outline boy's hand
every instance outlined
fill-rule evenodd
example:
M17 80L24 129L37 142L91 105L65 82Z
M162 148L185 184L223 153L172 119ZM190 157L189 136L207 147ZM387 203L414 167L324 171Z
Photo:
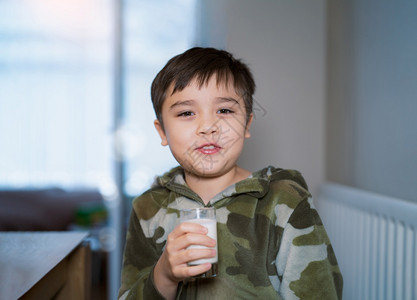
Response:
M156 264L154 272L154 281L157 289L163 296L169 299L174 298L178 283L186 278L198 275L209 270L211 266L210 262L194 266L188 266L187 263L194 260L205 258L210 258L216 256L216 250L212 249L186 249L191 245L199 245L209 247L213 247L217 244L215 240L207 236L208 229L200 224L184 222L180 224L168 235L165 250Z

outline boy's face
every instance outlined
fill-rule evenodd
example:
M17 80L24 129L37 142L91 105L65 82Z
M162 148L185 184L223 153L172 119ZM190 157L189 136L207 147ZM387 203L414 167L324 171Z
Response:
M232 85L217 84L216 77L212 76L208 83L200 88L195 81L181 91L171 95L172 91L171 87L163 104L162 111L163 128L158 120L155 121L155 126L162 140L161 145L169 145L171 151L174 156L187 172L199 177L216 177L227 173L235 166L244 144L244 139L250 137L249 128L252 121L252 114L247 123L244 101L235 91Z

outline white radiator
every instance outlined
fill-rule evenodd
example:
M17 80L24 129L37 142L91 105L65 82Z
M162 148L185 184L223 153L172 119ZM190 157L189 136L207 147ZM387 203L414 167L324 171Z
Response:
M322 185L316 204L335 251L344 280L343 300L417 300L417 203L392 198L332 183Z

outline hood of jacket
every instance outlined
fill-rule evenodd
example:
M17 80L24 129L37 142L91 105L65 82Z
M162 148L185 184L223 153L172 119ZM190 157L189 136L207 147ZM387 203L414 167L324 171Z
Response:
M210 204L213 205L221 200L242 194L247 194L258 199L262 199L264 195L268 193L271 182L284 180L291 181L293 185L298 187L299 192L304 194L309 197L310 196L307 185L300 172L293 170L284 169L268 166L258 171L254 172L248 177L228 187L210 200ZM153 185L153 188L163 187L180 195L199 202L202 202L201 198L192 190L188 186L185 181L184 171L182 167L179 166L172 169L161 176L157 177Z

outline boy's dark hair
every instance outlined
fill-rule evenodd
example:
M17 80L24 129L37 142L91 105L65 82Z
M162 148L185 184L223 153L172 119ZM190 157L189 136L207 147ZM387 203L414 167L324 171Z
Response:
M172 95L176 92L181 91L191 83L195 78L200 87L208 82L212 75L216 75L217 80L217 84L223 83L227 84L231 80L237 94L243 98L246 111L246 120L248 121L253 109L253 96L256 87L252 74L247 65L232 56L229 52L212 48L208 48L194 47L170 59L161 71L157 75L152 83L151 90L151 97L157 118L163 127L162 116L162 106L166 98L170 86L173 85Z

